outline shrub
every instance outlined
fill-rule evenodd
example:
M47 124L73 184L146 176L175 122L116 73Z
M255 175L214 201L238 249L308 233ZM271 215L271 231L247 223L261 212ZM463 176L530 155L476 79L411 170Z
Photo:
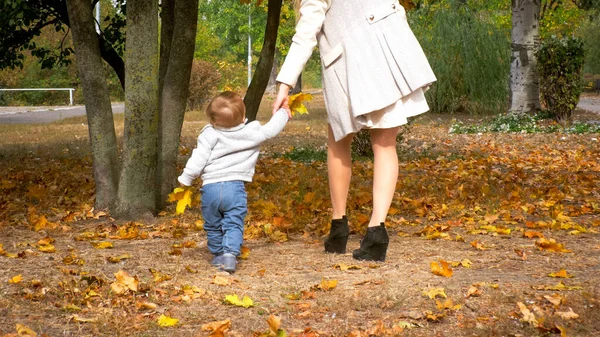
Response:
M187 110L200 110L205 102L209 98L221 79L221 76L214 66L207 62L202 60L194 60L192 66L189 87L189 95L187 103Z
M359 159L373 159L373 153L370 135L370 131L368 129L364 129L355 134L351 147L352 154ZM397 143L399 143L405 139L410 130L409 124L401 127L396 138Z
M570 37L560 39L553 37L542 42L540 47L536 54L538 61L538 69L540 80L540 98L546 106L555 116L556 120L564 126L570 125L572 112L577 105L582 89L581 77L584 60L584 49L582 40L578 38Z

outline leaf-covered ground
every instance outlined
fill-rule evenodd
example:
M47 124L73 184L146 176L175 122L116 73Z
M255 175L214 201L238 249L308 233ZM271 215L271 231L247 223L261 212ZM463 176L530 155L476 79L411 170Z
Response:
M94 188L84 119L73 119L49 125L0 125L0 309L0 336L214 336L304 336L600 336L600 241L600 148L597 134L501 134L449 135L450 118L432 115L421 116L406 129L399 145L400 175L388 223L391 237L386 263L356 262L349 253L357 247L369 215L371 162L356 160L348 212L353 233L348 244L349 255L325 255L322 245L330 215L325 163L285 159L302 152L301 159L323 150L326 132L321 99L308 104L310 114L291 121L281 136L264 146L253 183L248 185L249 204L244 255L235 274L230 275L211 268L200 212L195 208L174 216L174 205L156 218L119 222L100 210L92 210ZM184 127L181 165L205 122L199 114L190 114ZM578 111L577 119L600 118ZM259 117L269 118L265 109Z

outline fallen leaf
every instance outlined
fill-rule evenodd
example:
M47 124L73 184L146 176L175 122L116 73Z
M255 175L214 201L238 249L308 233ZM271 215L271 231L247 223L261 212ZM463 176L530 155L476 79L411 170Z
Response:
M423 290L422 293L425 296L431 298L429 299L434 299L439 296L440 297L447 298L444 288L428 288L430 289Z
M224 334L226 330L230 329L231 325L231 321L229 319L221 321L218 321L207 323L201 326L202 331L211 331L209 337L225 337L225 334Z
M340 264L337 264L332 268L336 269L340 269L341 271L354 270L358 270L363 268L357 265L348 265L341 263Z
M136 302L136 309L141 310L139 309L144 309L155 310L158 306L157 304L150 302L144 301L140 301L142 302Z
M438 263L434 261L430 263L431 270L433 274L440 276L447 277L451 277L453 273L453 271L449 266L448 262L447 262L443 260L438 261L440 262L438 265Z
M553 252L563 252L567 253L571 252L571 251L565 248L563 244L558 243L553 239L549 239L549 240L542 238L535 242L536 246L540 247L540 250L545 250Z
M20 337L36 337L37 335L38 334L28 327L24 325L17 323L16 326L17 336Z
M162 327L172 327L176 325L179 321L179 319L172 318L164 315L163 313L159 318L158 321L158 325Z
M569 311L563 312L558 312L557 310L556 315L564 319L576 319L580 316L579 315L575 313L572 309L573 308L569 308Z
M276 336L285 336L285 332L284 332L280 329L281 323L281 318L272 314L271 314L267 320L267 322L269 326L270 331Z
M131 255L126 253L115 257L107 257L107 261L111 262L112 263L117 263L121 261L126 259L130 259L131 257Z
M544 238L544 236L541 232L533 231L524 231L523 233L523 237L532 238Z
M128 290L132 291L137 292L138 290L139 281L135 277L131 277L127 272L121 270L114 274L117 280L111 284L111 288L114 292L118 294L122 294Z
M580 286L566 286L561 280L560 282L553 286L532 286L533 289L540 290L563 291L579 290L584 289Z
M332 290L337 287L338 281L338 280L333 279L331 280L323 279L320 284L316 286L316 288L324 291L328 291Z
M557 272L551 273L548 275L549 277L560 278L573 278L573 275L566 273L568 272L564 269L561 269L561 270Z
M236 306L240 306L246 308L248 308L254 306L254 301L247 296L244 296L242 300L240 300L238 296L235 294L232 295L226 295L225 300L225 302Z
M231 280L228 279L228 278L216 275L215 276L211 282L211 283L222 286L226 286L231 284Z
M451 266L454 267L462 266L466 268L470 268L472 266L472 262L468 259L464 259L460 261L451 262Z
M239 258L242 260L244 260L248 259L250 253L250 249L248 247L244 246L242 246L240 252Z
M543 297L555 306L556 308L559 307L564 300L564 297L561 296L557 294L552 294L554 295L544 295Z
M20 274L19 274L8 280L9 285L10 284L16 284L22 282L23 278L24 277Z
M102 241L100 242L91 242L92 246L97 249L106 249L113 248L113 244L110 242L106 241Z
M98 322L98 318L90 318L82 317L76 314L71 317L75 322L84 323L94 323Z
M477 297L481 295L482 291L475 285L471 285L470 288L469 288L466 296L467 298L472 297Z
M475 240L470 243L471 245L472 246L478 250L486 250L486 249L483 245L483 243L479 243L478 240Z
M517 302L517 305L523 316L522 320L534 326L538 326L538 322L536 319L534 314L521 302Z

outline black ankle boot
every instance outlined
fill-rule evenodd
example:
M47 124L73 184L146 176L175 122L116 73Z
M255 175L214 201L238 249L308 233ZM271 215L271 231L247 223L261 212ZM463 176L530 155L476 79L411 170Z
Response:
M358 260L377 261L385 261L386 253L389 241L389 238L383 222L377 227L368 227L366 235L361 241L360 248L353 251L353 258Z
M324 246L326 252L331 253L335 253L344 254L346 251L346 246L349 234L349 230L347 217L345 215L340 219L335 219L331 221L331 227L329 235L325 241Z

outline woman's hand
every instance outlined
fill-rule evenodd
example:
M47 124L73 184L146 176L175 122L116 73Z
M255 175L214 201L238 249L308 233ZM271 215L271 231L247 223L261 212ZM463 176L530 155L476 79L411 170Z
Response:
M275 114L278 110L284 108L287 112L290 119L292 117L290 108L289 107L289 92L291 88L290 86L284 83L280 83L277 95L273 104L273 108L272 113Z

